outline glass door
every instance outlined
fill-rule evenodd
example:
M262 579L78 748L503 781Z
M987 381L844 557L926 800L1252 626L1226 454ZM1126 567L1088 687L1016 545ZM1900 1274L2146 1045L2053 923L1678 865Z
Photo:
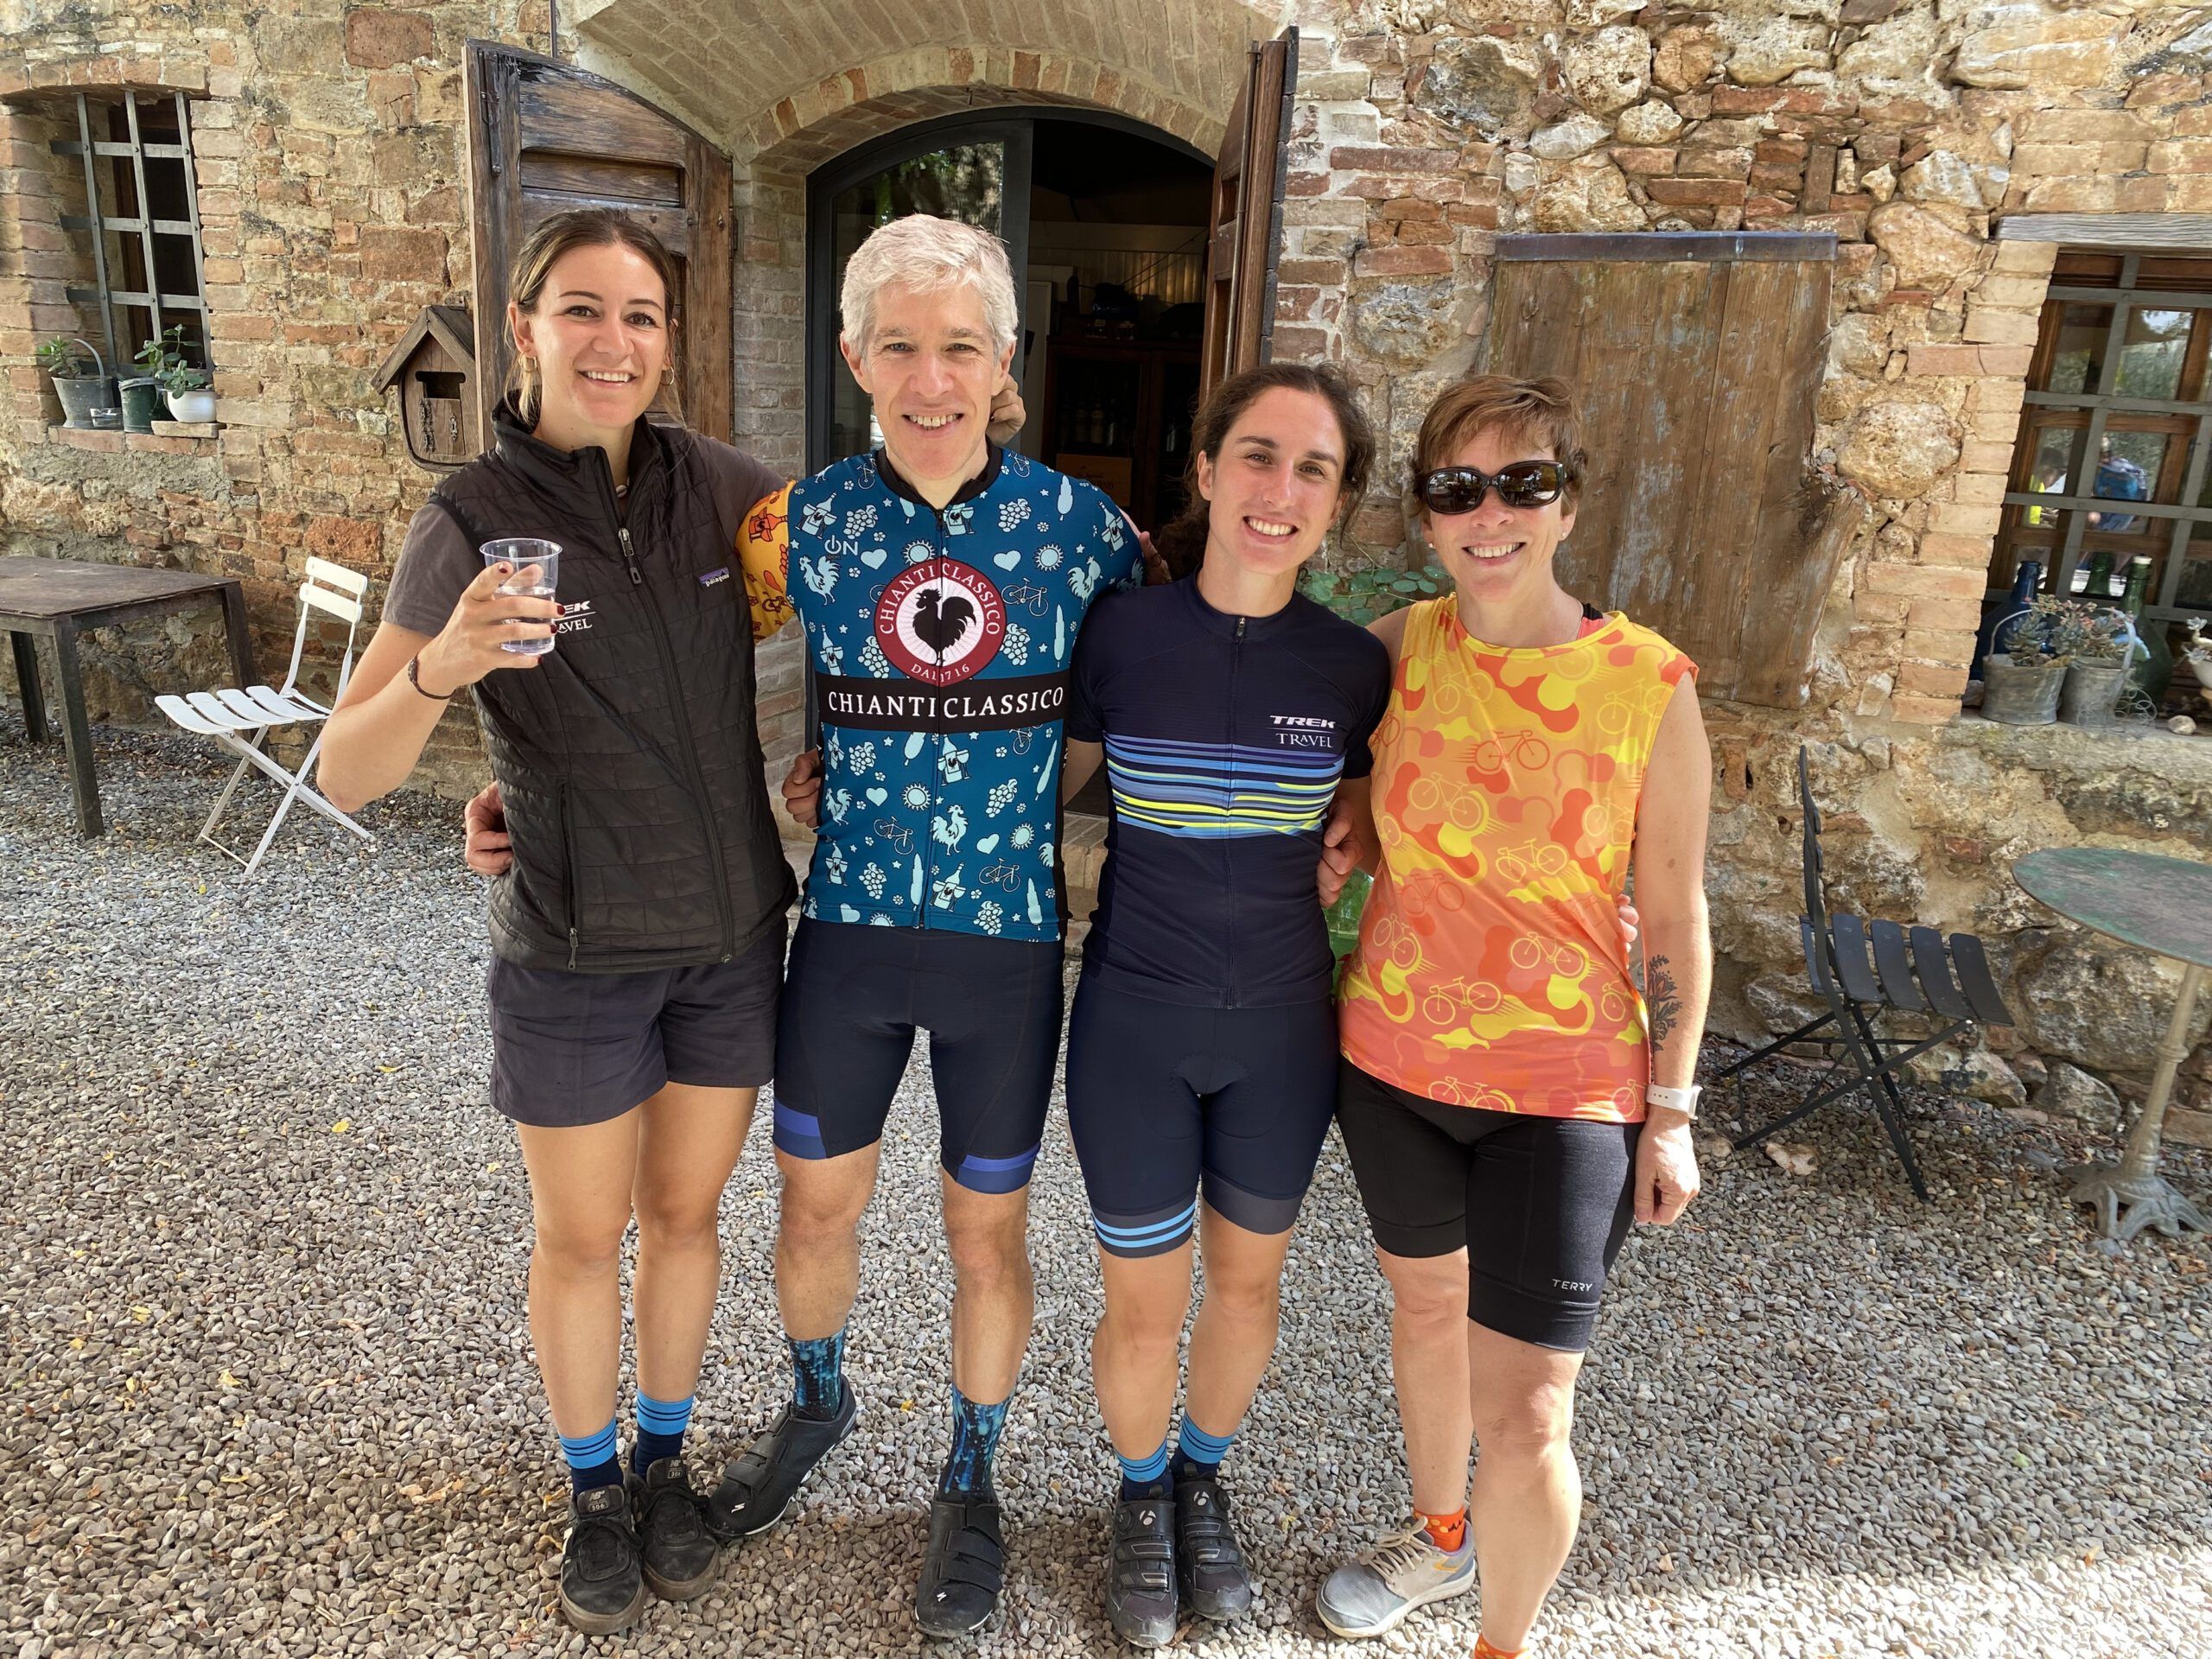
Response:
M880 442L868 400L838 355L839 297L847 264L868 233L892 219L918 212L960 220L991 232L1007 244L1013 270L1026 270L1032 144L1030 124L1001 118L948 130L934 124L928 140L893 139L870 145L810 180L809 334L812 370L809 410L809 466L816 468ZM1018 303L1027 285L1016 283Z

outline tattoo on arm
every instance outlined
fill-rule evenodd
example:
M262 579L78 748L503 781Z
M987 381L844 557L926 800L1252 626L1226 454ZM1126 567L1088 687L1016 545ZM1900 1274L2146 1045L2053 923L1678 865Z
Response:
M1655 1050L1662 1046L1680 1019L1681 1001L1666 957L1650 957L1647 966L1647 1007L1650 1042Z

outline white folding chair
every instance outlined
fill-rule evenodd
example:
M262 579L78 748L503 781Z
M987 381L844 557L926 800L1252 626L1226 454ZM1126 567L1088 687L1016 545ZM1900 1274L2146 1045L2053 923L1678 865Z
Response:
M200 837L243 865L245 877L252 875L296 798L369 842L373 836L328 802L307 781L320 749L321 734L318 731L296 772L287 771L261 747L269 733L278 727L327 721L330 711L297 690L296 683L311 614L320 610L345 620L348 632L336 685L341 697L349 676L367 576L309 556L300 590L299 616L289 665L281 689L258 685L158 696L156 703L175 724L188 731L213 738L241 757L200 833ZM213 833L249 766L257 767L284 787L283 796L251 856L244 858Z

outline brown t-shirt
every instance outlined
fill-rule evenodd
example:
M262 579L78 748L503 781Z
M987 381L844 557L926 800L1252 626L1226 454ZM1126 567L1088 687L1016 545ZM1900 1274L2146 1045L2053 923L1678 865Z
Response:
M483 569L483 558L450 514L428 503L411 519L381 613L385 620L411 632L434 636L442 632L461 595ZM745 516L755 504L785 486L786 479L728 442L694 434L719 519L729 527L733 547Z

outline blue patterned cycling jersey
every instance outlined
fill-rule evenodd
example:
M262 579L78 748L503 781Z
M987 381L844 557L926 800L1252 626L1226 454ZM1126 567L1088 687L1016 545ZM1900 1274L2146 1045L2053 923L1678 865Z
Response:
M1058 870L1058 777L1068 674L1078 631L1096 595L1140 580L1139 550L1119 507L1094 486L993 446L985 467L944 510L932 509L875 454L843 460L754 507L740 545L757 632L770 632L795 610L804 629L820 723L823 777L817 841L805 889L803 913L823 921L938 928L1030 940L1058 938L1064 909Z
M1370 773L1369 737L1386 710L1391 685L1389 652L1378 639L1300 595L1273 615L1245 619L1214 611L1192 579L1114 597L1090 619L1077 653L1066 728L1071 740L1103 743L1113 807L1100 900L1084 949L1085 970L1135 995L1179 1004L1224 1008L1275 1006L1329 997L1333 963L1315 884L1323 830L1339 779Z

